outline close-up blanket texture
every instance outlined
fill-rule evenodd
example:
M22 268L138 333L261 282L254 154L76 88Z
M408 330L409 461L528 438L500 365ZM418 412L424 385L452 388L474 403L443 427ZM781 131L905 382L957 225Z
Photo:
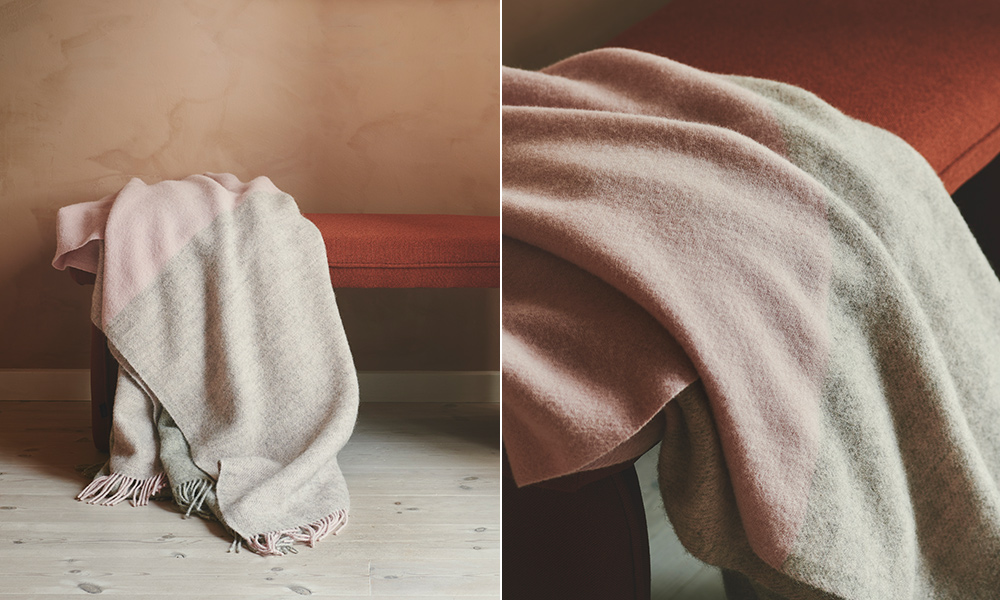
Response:
M109 348L120 366L113 411L110 461L78 498L94 504L113 505L125 500L141 506L166 486L182 511L219 520L234 537L233 549L241 544L262 555L282 555L298 543L312 544L346 525L350 497L336 457L353 431L358 405L357 377L330 281L324 244L318 229L302 216L294 200L262 176L244 184L234 176L208 174L148 185L135 178L117 193L100 200L63 207L58 214L55 268L71 267L96 274L91 320L106 334Z
M629 50L604 49L575 56L538 72L503 69L503 436L514 476L520 486L582 471L625 444L661 414L665 420L658 464L663 504L680 540L694 556L736 574L726 591L733 597L824 599L996 598L1000 580L1000 284L947 192L925 159L895 135L844 115L803 89L771 81L706 73L661 57Z

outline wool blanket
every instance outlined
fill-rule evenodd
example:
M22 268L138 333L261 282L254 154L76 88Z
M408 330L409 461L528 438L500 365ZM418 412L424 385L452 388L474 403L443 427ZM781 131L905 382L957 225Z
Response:
M771 81L709 74L660 57L629 50L606 49L575 56L539 72L503 70L503 437L516 480L522 485L579 471L620 448L657 418L665 418L658 469L664 505L682 543L694 556L738 575L726 584L731 597L855 599L996 598L1000 580L1000 284L938 178L923 158L895 135L845 116L805 90Z
M301 215L293 199L262 176L244 184L232 175L207 174L148 185L135 178L117 193L97 201L63 207L58 214L55 268L73 267L96 274L91 320L107 335L109 348L121 366L113 410L110 461L78 498L94 504L113 505L126 500L141 506L168 484L174 501L188 514L218 519L234 536L234 550L241 544L262 555L281 555L298 543L312 544L346 525L349 503L348 491L336 458L352 432L358 405L357 377L330 282L324 243L318 229Z

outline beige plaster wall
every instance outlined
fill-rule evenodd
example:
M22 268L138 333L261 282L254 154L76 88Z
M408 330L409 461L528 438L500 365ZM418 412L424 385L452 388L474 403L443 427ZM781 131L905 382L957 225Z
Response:
M539 69L574 54L602 46L633 24L667 4L668 0L503 0L503 65L526 69Z
M303 212L365 212L499 214L500 116L500 0L0 0L0 368L83 368L87 362L89 289L72 284L68 276L49 267L54 246L54 217L59 206L94 199L115 191L135 175L149 182L208 171L231 172L244 179L265 174L297 199ZM360 369L499 369L499 294L494 290L355 290L342 293L343 316L358 349L356 360Z

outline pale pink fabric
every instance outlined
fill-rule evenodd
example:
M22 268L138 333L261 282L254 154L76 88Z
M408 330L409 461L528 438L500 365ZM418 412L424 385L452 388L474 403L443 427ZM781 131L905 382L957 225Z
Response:
M104 289L99 328L111 322L120 311L161 272L162 268L190 239L207 226L221 213L234 208L253 192L281 193L267 177L259 177L245 184L231 174L209 174L193 175L181 181L171 180L148 185L135 177L119 192L97 201L70 205L59 210L56 256L52 265L59 270L71 267L93 273L98 271L99 245L91 242L101 239L107 239ZM125 215L143 215L141 219L109 218L110 210ZM177 193L178 189L189 191L193 182L204 194ZM134 240L149 240L151 243L138 243ZM105 231L105 222L114 229ZM118 248L129 248L128 252L118 251ZM166 232L161 231L164 226L172 228ZM159 228L155 234L149 228Z
M505 69L503 74L504 384L504 441L516 480L522 485L583 470L634 436L680 391L700 377L708 393L742 517L755 552L773 566L781 566L803 520L818 449L819 403L829 341L826 307L831 261L823 189L786 159L782 132L763 98L729 80L639 52L610 49L570 58L539 73Z
M95 201L79 203L63 207L59 210L56 228L57 246L53 266L61 271L70 267L94 274L98 273L100 249L96 241L104 239L105 224L116 194Z
M585 466L582 470L590 471L612 466L639 458L658 444L663 438L665 431L665 413L659 413L637 432L620 445L603 455L593 462Z

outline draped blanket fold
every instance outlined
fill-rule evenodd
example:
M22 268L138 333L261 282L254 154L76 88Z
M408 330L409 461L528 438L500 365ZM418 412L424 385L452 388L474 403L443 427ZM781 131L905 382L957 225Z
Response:
M1000 284L933 170L915 150L888 132L847 117L806 91L776 82L705 73L658 56L607 48L573 57L539 72L503 70L503 312L504 442L516 480L523 485L587 469L621 450L659 418L664 420L659 469L663 503L682 543L697 557L738 574L732 596L779 598L995 598L1000 580Z
M63 207L58 214L55 268L73 267L96 274L91 320L107 335L109 348L121 366L113 411L110 461L78 498L94 504L112 505L127 500L141 506L168 484L174 501L188 514L217 519L235 536L234 549L241 543L258 554L281 555L298 543L312 544L346 525L350 497L336 457L353 430L358 404L357 377L330 282L324 243L318 230L301 215L293 199L262 176L245 184L231 175L208 174L147 185L135 178L116 194L100 200Z

